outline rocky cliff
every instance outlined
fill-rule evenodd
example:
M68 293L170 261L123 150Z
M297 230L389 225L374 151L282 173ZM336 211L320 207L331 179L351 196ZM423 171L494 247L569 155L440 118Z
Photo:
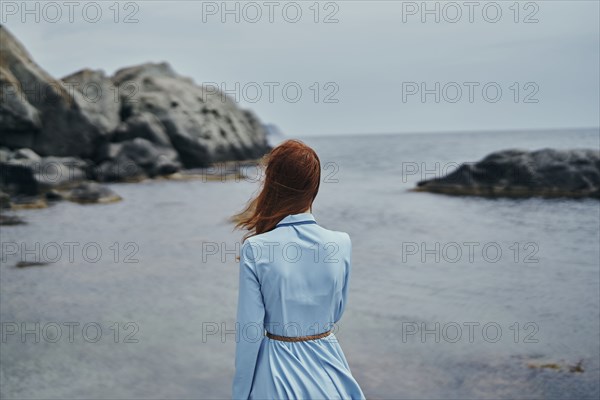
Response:
M205 166L212 162L258 158L268 150L265 131L261 122L249 111L240 109L236 103L219 91L196 85L191 79L177 74L168 63L149 63L121 69L112 76L107 76L104 72L85 69L60 79L53 78L34 61L23 46L4 26L0 26L0 81L2 96L0 107L0 145L11 150L27 148L41 156L74 157L86 159L112 180L119 180L119 174L112 173L125 164L135 164L147 175L170 173L182 167L189 168Z

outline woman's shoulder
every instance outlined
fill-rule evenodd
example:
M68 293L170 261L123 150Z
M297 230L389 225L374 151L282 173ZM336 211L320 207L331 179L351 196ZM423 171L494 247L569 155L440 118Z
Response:
M268 246L273 244L273 242L280 242L285 236L288 240L290 238L282 231L278 231L278 229L273 229L273 230L248 237L242 244L244 246ZM351 245L351 240L350 236L347 232L329 229L323 227L317 224L317 228L312 232L323 242L335 242L341 244Z
M351 240L350 236L347 232L322 228L330 238L335 239L337 240L335 241L351 244Z

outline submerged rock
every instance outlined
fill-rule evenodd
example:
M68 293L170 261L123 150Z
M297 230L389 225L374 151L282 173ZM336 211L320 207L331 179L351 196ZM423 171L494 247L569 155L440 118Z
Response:
M416 190L447 194L489 196L526 197L531 196L554 197L589 197L600 198L600 151L589 149L566 150L544 149L530 152L523 150L512 149L494 152L475 164L463 164L446 176L418 182Z
M19 195L11 198L11 210L32 209L39 209L48 207L45 197L37 196Z
M567 371L571 373L582 373L585 371L583 367L583 360L579 360L576 364L568 364L562 361L558 362L535 363L531 362L527 364L527 367L531 369L548 370L553 370L558 372Z
M38 266L45 266L50 264L49 262L29 261L20 261L14 266L17 268L22 268Z
M11 215L5 215L0 213L0 225L3 226L9 226L22 225L27 223L21 218L17 216Z
M71 201L84 204L95 203L108 203L120 201L122 198L110 189L107 187L94 182L84 182L65 193L64 198Z

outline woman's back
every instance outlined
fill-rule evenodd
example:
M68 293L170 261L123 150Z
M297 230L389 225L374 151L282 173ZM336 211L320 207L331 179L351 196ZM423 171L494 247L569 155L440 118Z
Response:
M332 231L319 226L310 212L286 216L273 230L250 238L244 244L242 255L253 267L259 282L265 308L265 329L274 335L297 337L317 334L332 329L332 324L338 321L343 311L347 286L351 263L351 244L349 236L343 232Z

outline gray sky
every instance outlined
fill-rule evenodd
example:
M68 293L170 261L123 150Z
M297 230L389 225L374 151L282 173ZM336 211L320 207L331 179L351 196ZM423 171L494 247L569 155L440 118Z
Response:
M75 2L70 23L69 8L62 0L46 6L45 2L27 1L28 13L23 9L22 1L2 1L2 21L26 46L38 63L57 78L86 67L112 72L119 68L149 61L168 61L178 73L191 77L198 83L215 82L237 96L243 106L253 109L263 121L277 124L287 135L516 129L578 127L599 127L600 43L599 1L489 1L426 2L428 9L440 12L424 13L422 1L347 1L323 2L307 1L285 2L226 2L226 7L234 12L226 15L223 1L148 1L120 2L118 17L114 1Z

